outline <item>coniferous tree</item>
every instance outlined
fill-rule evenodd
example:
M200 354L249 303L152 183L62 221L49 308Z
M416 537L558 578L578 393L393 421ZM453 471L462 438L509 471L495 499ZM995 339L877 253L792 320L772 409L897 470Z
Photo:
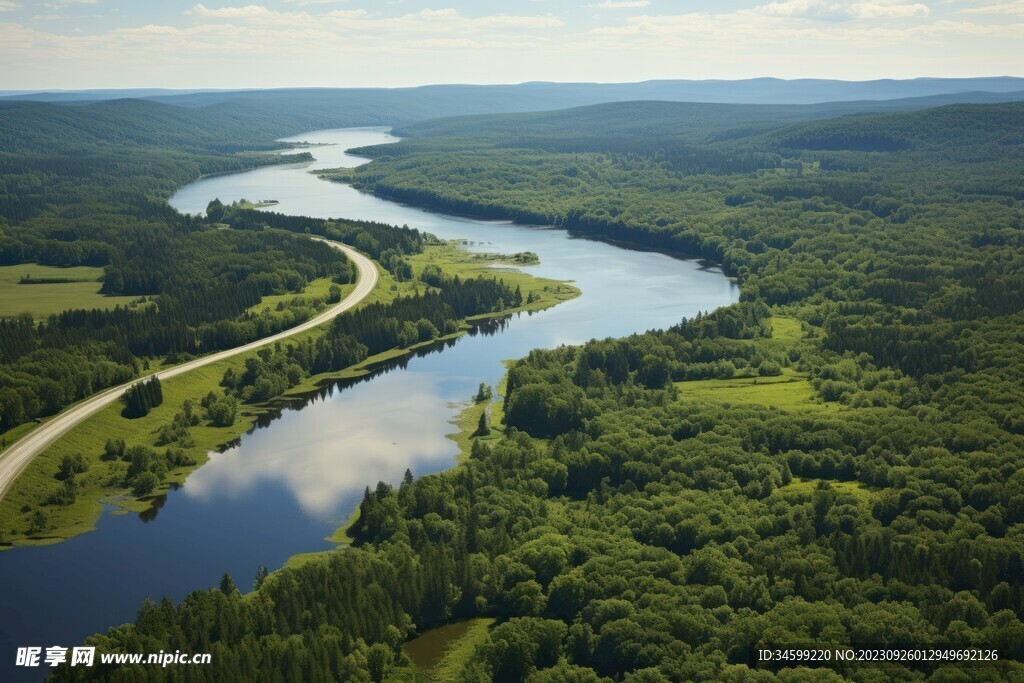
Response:
M474 436L488 436L491 432L488 422L486 410L481 413L477 428L474 433Z
M219 589L224 595L231 596L237 589L235 584L229 573L224 573L219 585Z

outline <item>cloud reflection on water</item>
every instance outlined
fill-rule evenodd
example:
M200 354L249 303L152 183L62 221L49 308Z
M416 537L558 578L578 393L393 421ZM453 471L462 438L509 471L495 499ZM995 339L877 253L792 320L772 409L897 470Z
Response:
M407 372L379 377L372 382L355 385L332 397L311 404L300 411L286 411L271 429L259 430L245 438L245 448L237 446L211 457L211 461L190 476L182 490L187 496L207 500L215 497L240 498L264 481L274 481L287 488L307 513L320 517L338 513L342 500L353 492L378 481L397 481L411 463L448 462L457 449L454 443L438 433L437 426L451 419L457 411L445 397L440 376L426 373ZM317 429L311 431L309 411L322 413L323 420L312 420Z

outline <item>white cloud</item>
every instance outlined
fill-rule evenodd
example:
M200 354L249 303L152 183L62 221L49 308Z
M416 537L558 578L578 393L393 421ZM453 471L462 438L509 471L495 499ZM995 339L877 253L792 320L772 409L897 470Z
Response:
M187 15L204 18L272 18L278 16L278 13L259 5L250 5L239 7L226 7L214 9L208 8L202 4L197 4L191 9L185 12Z
M605 0L602 2L588 5L586 7L604 9L616 9L641 8L649 6L649 0Z
M863 3L846 4L841 15L834 9L835 3L820 3L813 0L793 0L717 14L702 12L673 15L645 15L629 17L623 24L598 27L587 32L580 41L574 43L578 51L587 48L618 55L621 61L633 54L656 55L662 61L685 53L693 56L699 66L714 67L723 59L721 46L729 46L729 59L739 61L746 55L764 65L785 63L799 75L808 76L807 59L839 68L847 60L866 64L865 53L877 58L874 74L887 74L884 65L902 67L918 63L916 75L942 74L941 64L956 65L946 73L961 73L963 62L956 63L957 51L952 40L974 40L971 53L984 65L993 60L980 59L983 54L999 54L998 66L977 66L969 75L999 72L1020 73L1019 67L1007 69L1006 63L1020 62L1020 47L1012 40L1024 34L1024 24L1008 22L982 23L968 21L930 20L926 14L913 15L908 9L914 5L900 4L901 10L893 10L894 3L881 8ZM911 21L887 22L893 16L906 16ZM747 72L772 73L765 65ZM913 62L907 61L916 55L929 55ZM944 48L937 44L942 40L952 41ZM986 40L995 41L989 46L982 47ZM714 60L703 55L715 54ZM832 7L832 15L825 14Z
M0 12L12 11L17 9L21 7L19 3L8 0L0 0Z
M435 39L412 40L405 43L405 47L423 49L479 49L485 46L481 43L470 39L460 38L433 38Z
M552 15L513 15L503 13L478 17L466 17L454 8L436 9L425 9L418 12L390 17L369 14L365 9L334 10L312 14L307 10L280 12L258 5L212 8L199 3L184 14L199 19L224 20L241 20L280 27L287 25L318 30L357 31L362 34L441 33L458 33L469 34L487 31L514 31L553 28L562 26L564 22Z
M473 26L489 28L523 28L536 29L561 27L565 22L551 15L539 16L520 16L500 14L467 20Z
M854 4L849 8L850 16L859 19L896 18L911 17L928 17L931 9L923 3L897 3L875 2L860 2Z
M985 5L971 8L965 8L958 11L961 14L999 14L1024 15L1024 0L1010 0L1012 1Z
M130 35L179 36L183 34L182 30L174 27L163 25L157 25L150 24L142 26L143 27L119 29L115 32L119 35Z
M883 1L865 2L835 2L823 0L780 0L753 7L754 12L768 16L787 18L802 18L840 20L921 17L927 17L930 13L929 7L922 3L890 2Z
M359 8L363 2L343 6L283 5L278 10L251 0L223 8L205 0L174 21L151 23L98 32L85 28L80 33L44 31L43 24L0 23L1 87L13 89L47 87L263 87L312 85L335 86L398 86L432 82L621 81L668 78L731 78L751 76L865 78L935 75L972 76L996 73L1021 74L1023 22L1014 13L965 15L935 0L931 14L924 2L879 0L762 0L754 7L730 11L647 14L633 12L616 19L601 15L595 29L568 24L547 11L550 5L521 3L540 11L472 16L451 8L410 11ZM1016 7L1022 0L980 0Z

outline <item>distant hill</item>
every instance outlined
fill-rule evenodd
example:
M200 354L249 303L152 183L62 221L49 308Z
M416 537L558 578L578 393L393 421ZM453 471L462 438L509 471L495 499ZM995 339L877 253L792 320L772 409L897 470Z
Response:
M511 85L434 85L411 88L314 88L212 91L173 91L153 89L23 93L0 97L0 101L23 100L78 104L114 99L138 98L190 108L226 106L248 115L260 114L277 120L302 118L305 129L328 126L365 125L399 125L462 114L480 114L555 110L601 103L646 100L705 103L798 105L834 102L878 101L943 96L953 98L935 103L994 101L1024 91L1024 79L1009 77L957 79L925 78L908 80L844 81L813 79L786 80L762 78L731 81L715 80L664 80L635 83L556 83L536 82Z
M494 136L507 140L518 136L520 143L533 141L539 144L546 138L591 138L595 136L610 138L636 137L645 138L671 137L677 139L697 140L711 136L726 137L746 136L788 124L867 113L899 112L926 109L957 103L985 104L1024 101L1024 91L1001 94L980 92L878 101L836 102L808 105L772 105L641 101L598 104L562 110L494 115L471 115L432 120L401 127L395 132L415 139Z
M149 99L120 99L86 103L57 103L14 100L0 101L0 150L52 150L55 142L64 145L140 145L209 152L226 152L278 148L274 141L283 136L316 129L384 123L388 119L380 115L327 104L300 106L282 102L277 106L248 100L216 103L201 107L183 107Z
M221 90L213 91L201 89L189 89L185 90L157 88L134 88L132 89L104 89L40 91L24 90L0 91L0 100L36 101L62 103L87 103L113 99L123 99L173 95L181 95L202 92L229 92Z
M276 137L293 129L288 123L271 123L262 117L238 115L216 109L193 110L144 100L112 100L92 104L71 106L37 102L0 102L0 151L53 150L55 144L67 147L86 145L145 145L191 150L226 152L270 147Z
M954 149L979 157L984 155L986 146L996 146L1005 157L1011 148L1024 148L1024 101L1000 104L974 105L970 104L946 106L911 112L854 115L808 123L774 132L766 137L780 147L818 151L858 151L877 152L907 150L928 150L951 153Z
M63 104L21 101L0 101L0 151L52 149L54 141L66 146L123 144L156 146L211 152L269 149L279 137L309 130L347 126L395 123L409 117L428 118L452 106L440 100L411 105L397 98L385 107L364 102L362 108L337 104L337 93L307 92L284 99L280 90L261 98L212 102L195 108L168 104L171 98L110 100L87 104ZM996 103L1008 100L1024 100L1024 92L999 94L975 92L894 100L825 103L812 105L766 105L648 101L607 103L554 111L462 116L429 120L400 127L398 131L419 141L455 137L513 139L521 146L542 146L549 140L589 139L591 146L602 139L671 138L678 142L741 137L764 134L788 125L856 114L918 110L956 102ZM777 144L838 145L830 127L824 125L806 133L786 133L791 137L775 139ZM400 153L402 145L389 147L389 154ZM214 98L214 94L206 93L194 97Z
M802 79L786 80L773 78L691 81L668 80L610 86L624 90L634 87L643 93L642 99L654 99L676 101L773 104L807 104L842 101L900 99L982 91L994 93L1004 93L1024 90L1024 79L1011 77L992 77L988 78L922 78L902 80L887 79L866 81L847 81L820 79Z

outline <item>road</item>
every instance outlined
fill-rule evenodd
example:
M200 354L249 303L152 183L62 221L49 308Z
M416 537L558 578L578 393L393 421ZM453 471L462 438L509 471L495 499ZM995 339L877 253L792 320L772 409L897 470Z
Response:
M338 304L309 320L287 330L244 345L205 356L162 371L150 374L119 386L107 389L66 410L55 418L41 425L11 446L0 457L0 501L19 475L28 465L34 457L78 424L117 400L134 384L154 376L164 380L245 352L253 350L314 328L352 308L372 292L378 282L378 271L373 261L346 245L314 237L344 252L357 265L358 277L355 289Z

